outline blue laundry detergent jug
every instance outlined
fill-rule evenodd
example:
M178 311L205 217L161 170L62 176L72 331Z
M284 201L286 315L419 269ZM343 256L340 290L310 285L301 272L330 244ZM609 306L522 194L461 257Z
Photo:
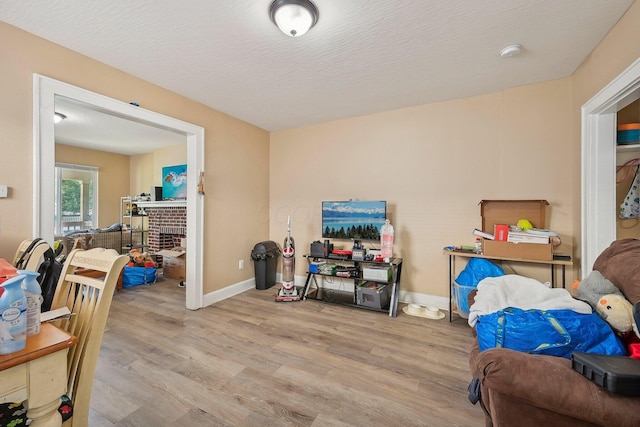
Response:
M18 274L25 276L22 285L27 302L27 336L37 335L40 331L41 323L41 306L43 301L41 287L37 280L40 273L27 270L18 270Z
M26 276L20 275L11 278L0 284L0 354L9 354L24 349L26 345L26 331L27 323L26 312L27 306L26 297L21 285Z

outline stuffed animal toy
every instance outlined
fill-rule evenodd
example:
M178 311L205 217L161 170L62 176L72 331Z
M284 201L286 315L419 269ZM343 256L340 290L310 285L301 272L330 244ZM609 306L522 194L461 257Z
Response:
M594 269L589 275L580 282L576 281L573 285L575 292L575 297L590 304L593 309L597 310L599 300L605 295L614 294L624 297L620 290L610 281L602 276L600 272Z
M127 265L137 267L155 267L156 265L153 260L147 252L141 252L137 249L132 249L129 253L131 260Z
M596 311L612 328L623 341L627 347L629 357L640 360L640 301L633 306L625 297L615 294L608 294L600 298L596 307Z
M640 333L634 319L633 306L624 296L616 294L608 294L601 297L598 301L596 308L596 312L617 332L622 335L633 331L640 338Z

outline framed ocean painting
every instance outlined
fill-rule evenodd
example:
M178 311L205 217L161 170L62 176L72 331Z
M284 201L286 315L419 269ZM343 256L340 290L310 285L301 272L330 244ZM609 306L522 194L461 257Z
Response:
M163 200L171 200L186 199L187 195L187 164L168 166L162 168L162 194Z

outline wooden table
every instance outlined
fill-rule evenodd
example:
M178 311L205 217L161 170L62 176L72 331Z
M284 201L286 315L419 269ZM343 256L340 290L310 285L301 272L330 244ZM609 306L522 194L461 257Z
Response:
M60 404L60 397L66 393L67 379L67 354L69 347L75 344L77 338L49 323L43 323L39 334L27 338L26 348L20 351L6 355L0 355L0 403L28 401L28 409L27 416L33 420L29 427L48 427L61 426L62 422L57 410Z

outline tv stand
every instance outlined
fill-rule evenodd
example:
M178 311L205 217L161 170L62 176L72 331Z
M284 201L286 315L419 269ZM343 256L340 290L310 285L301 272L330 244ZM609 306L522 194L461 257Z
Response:
M301 293L301 300L311 299L382 312L388 312L390 317L396 317L400 287L400 280L403 262L403 258L393 258L389 262L379 261L358 261L348 258L335 258L332 254L326 257L307 254L303 256L307 259L309 267L307 278ZM319 285L316 276L321 276L353 281L353 291L330 289ZM313 262L325 262L329 264L335 264L341 268L341 275L338 271L331 272L311 271ZM387 287L388 301L381 306L375 306L376 302L375 290L376 286ZM365 274L364 270L377 268L383 272L390 268L389 277L378 277L372 278ZM314 285L314 289L310 289L312 280ZM373 300L367 300L371 296ZM347 276L345 271L350 272Z

